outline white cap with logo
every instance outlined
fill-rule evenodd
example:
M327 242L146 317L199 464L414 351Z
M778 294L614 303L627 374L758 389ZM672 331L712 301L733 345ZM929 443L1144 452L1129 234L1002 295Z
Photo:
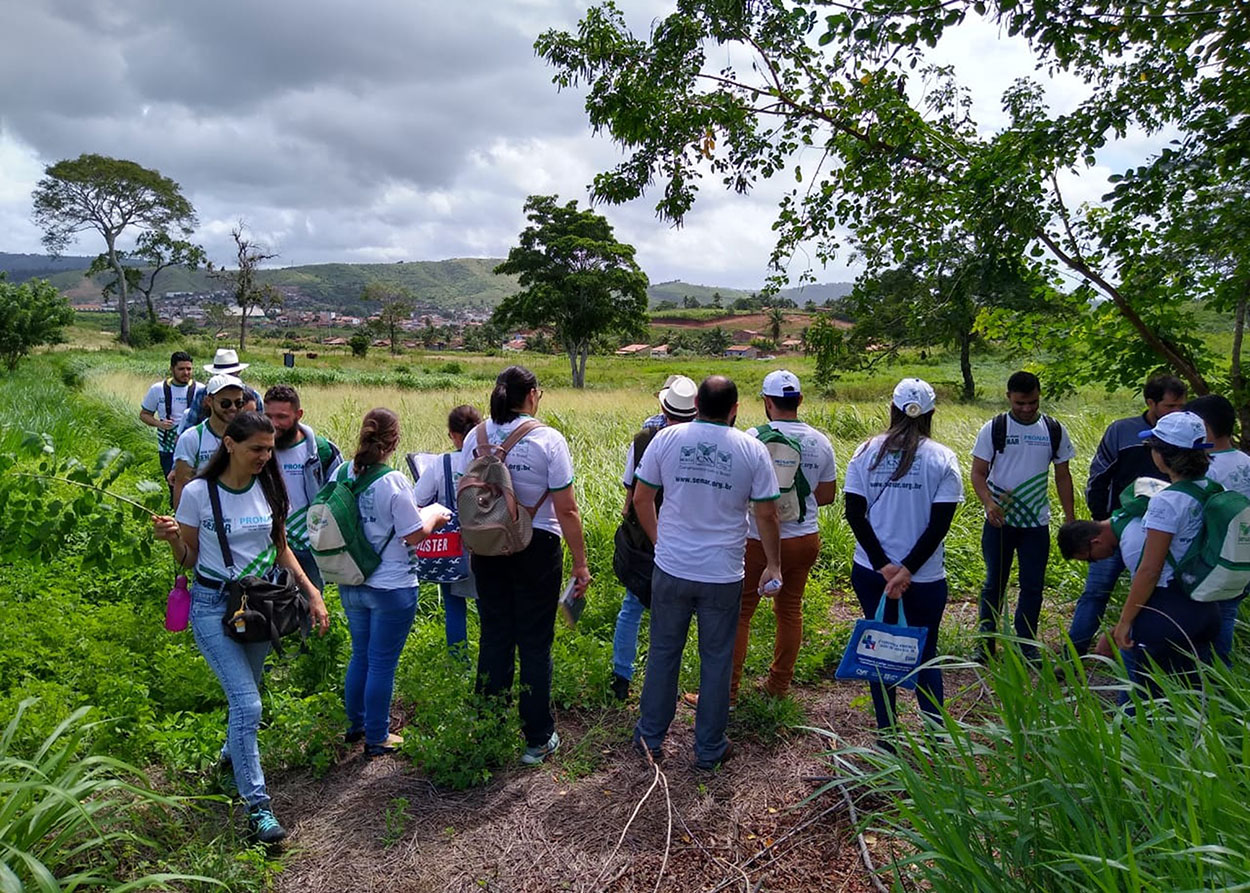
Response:
M1200 416L1190 411L1177 411L1160 417L1153 428L1140 432L1139 437L1143 439L1152 437L1164 443L1183 449L1213 449L1213 444L1206 441L1206 426Z
M930 384L920 378L905 378L898 383L893 391L892 404L909 417L915 418L934 410L936 402L936 396L934 390Z
M234 388L243 389L244 385L242 381L235 376L226 374L219 374L211 377L207 384L207 393L213 395L227 388Z
M764 379L760 395L770 397L793 397L801 395L800 381L796 375L788 370L771 371Z

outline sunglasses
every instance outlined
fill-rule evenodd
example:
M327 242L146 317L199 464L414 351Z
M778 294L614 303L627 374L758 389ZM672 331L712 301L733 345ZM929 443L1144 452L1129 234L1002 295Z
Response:
M240 398L235 400L225 399L218 401L219 407L224 410L234 407L240 409L242 409L246 404L248 402L246 398Z

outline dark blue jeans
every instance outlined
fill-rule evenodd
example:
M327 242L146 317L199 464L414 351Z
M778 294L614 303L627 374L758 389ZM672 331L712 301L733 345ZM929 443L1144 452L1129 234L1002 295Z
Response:
M1160 673L1181 678L1192 686L1198 683L1198 662L1211 664L1212 645L1220 631L1220 612L1218 603L1203 603L1192 600L1176 585L1171 584L1165 588L1156 589L1134 620L1131 631L1135 647L1132 651L1121 651L1131 681L1145 685L1154 698L1160 695L1159 687L1152 677L1151 660L1156 664Z
M921 659L923 664L936 656L939 627L948 597L947 580L911 584L901 598L909 626L923 626L929 630ZM880 573L853 563L851 582L866 618L874 618L880 598L884 597L885 579ZM916 691L918 705L925 714L940 722L944 694L942 674L939 668L927 667L918 671ZM878 729L883 730L895 726L896 704L896 687L869 682ZM885 607L885 622L897 622L898 611L896 602Z
M1126 568L1118 549L1110 557L1091 563L1088 570L1086 584L1075 608L1068 635L1078 654L1083 654L1088 651L1095 635L1098 631L1110 597L1118 579Z
M982 645L990 654L994 654L1003 598L1010 576L1013 560L1017 555L1019 563L1019 595L1014 618L1014 631L1017 638L1035 640L1042 602L1045 572L1049 555L1050 543L1048 526L1028 527L995 527L986 521L982 533L982 551L986 569L986 580L980 596L979 613L980 632L987 636ZM1036 646L1022 646L1021 650L1027 657L1036 655Z
M1241 604L1247 595L1244 591L1241 595L1229 600L1216 603L1221 617L1220 629L1214 644L1215 655L1226 665L1232 665L1232 649L1237 616Z

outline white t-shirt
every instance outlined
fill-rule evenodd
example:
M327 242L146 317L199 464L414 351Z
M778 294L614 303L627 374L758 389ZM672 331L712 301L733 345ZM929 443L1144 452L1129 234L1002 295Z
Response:
M1250 498L1250 456L1238 449L1230 449L1209 453L1210 466L1206 477L1217 482L1227 490L1239 492Z
M811 489L806 501L806 507L803 521L783 521L780 525L780 537L785 540L818 532L818 509L815 492L817 484L836 481L837 477L834 451L829 439L821 432L799 420L778 420L768 423L775 429L801 443L800 468ZM748 519L749 539L760 539L754 514L750 512ZM747 433L758 438L753 426Z
M402 540L422 527L422 522L408 477L397 471L391 471L377 480L361 493L358 498L361 522L365 537L375 551L379 551L382 562L362 585L377 589L397 589L417 586L415 550ZM346 478L353 481L357 476L352 462L344 462Z
M305 437L289 448L274 450L286 488L289 501L289 507L286 528L289 546L294 550L306 551L310 549L307 537L307 525L306 520L308 501L304 482L305 464L307 460L309 447Z
M1156 530L1172 534L1169 552L1174 562L1181 560L1202 530L1202 505L1192 497L1178 490L1167 488L1151 497L1142 524L1145 531ZM1165 561L1157 584L1158 588L1167 586L1173 578L1173 569L1170 562ZM1135 573L1140 554L1139 549L1135 563L1130 566L1126 558L1125 564ZM1201 486L1207 485L1204 479L1194 482Z
M456 507L455 502L456 487L466 465L466 452L453 450L450 454L452 475L451 490L452 503L447 502L448 496L445 483L443 455L437 456L430 464L428 469L420 476L413 486L416 505L423 507L437 502L454 511Z
M532 507L542 499L542 503L533 518L533 527L562 537L551 495L543 499L546 491L559 491L573 485L574 473L567 441L559 431L545 425L532 431L512 448L505 461L510 473L516 498L523 506ZM531 417L523 415L501 426L489 419L483 422L489 444L501 445L515 428ZM470 464L477 441L479 425L465 436L461 471Z
M985 423L978 433L972 452L973 457L992 463L987 483L995 502L1003 508L1007 525L1014 527L1038 527L1048 525L1050 518L1048 495L1049 471L1052 460L1052 452L1049 432L1041 415L1033 424L1023 425L1008 412L1004 452L995 455L992 443L992 421ZM1054 464L1068 463L1076 454L1065 426L1061 426L1061 434Z
M170 381L171 405L170 416L175 425L168 431L157 429L158 451L167 453L174 451L178 437L178 425L188 408L188 393L193 384L179 385ZM166 419L166 409L164 391L165 382L163 380L152 385L141 402L141 408L151 413L159 420ZM197 393L204 394L203 389L196 386Z
M221 442L206 420L186 430L180 435L174 450L174 463L181 461L191 467L194 472L206 465L216 451Z
M887 454L875 468L871 468L885 435L879 435L858 446L847 467L843 492L864 497L869 505L868 519L886 555L892 563L901 564L928 526L932 504L937 503L958 503L964 501L964 489L957 457L952 450L928 438L921 439L910 468L900 480L890 480L898 464L898 453ZM911 577L916 582L933 582L944 578L944 544L940 544L929 559ZM871 570L873 566L863 547L857 543L854 555L854 562Z
M762 443L741 431L722 424L697 420L662 429L649 444L636 474L637 480L664 491L664 500L659 512L655 564L668 574L685 580L713 583L730 583L743 580L748 502L778 499L780 495L771 457Z
M249 485L241 491L235 491L218 482L222 516L236 572L235 579L250 575L260 576L273 567L276 560L276 550L272 541L272 512L260 484L254 477ZM198 478L189 482L183 490L175 515L177 522L199 529L199 550L195 573L200 581L223 581L231 578L224 561L216 533L207 480Z

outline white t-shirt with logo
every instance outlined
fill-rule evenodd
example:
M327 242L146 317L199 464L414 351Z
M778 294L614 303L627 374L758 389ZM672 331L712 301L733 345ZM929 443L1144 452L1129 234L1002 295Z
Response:
M1152 496L1142 521L1143 533L1143 548L1145 531L1155 530L1172 534L1169 552L1173 561L1180 561L1203 528L1202 504L1192 497L1180 491L1169 487ZM1156 587L1166 587L1174 577L1171 562L1165 561ZM1141 555L1139 549L1134 563L1130 565L1125 556L1125 564L1134 574ZM1195 481L1201 487L1206 487L1206 479Z
M559 431L545 425L530 432L511 449L505 461L510 473L516 498L523 506L532 507L542 499L542 504L533 517L533 527L562 537L562 533L550 493L543 499L548 490L553 492L565 489L573 484L574 472L567 441ZM489 444L501 445L517 426L530 419L529 415L523 415L501 426L489 419L483 422ZM478 426L467 434L464 441L461 470L467 468L473 457L473 449L477 446Z
M382 562L362 585L377 589L397 589L417 586L415 549L404 542L403 538L422 528L420 513L413 496L413 490L407 476L397 471L391 471L380 478L359 494L358 499L362 529L368 542L380 555ZM352 462L345 462L347 480L354 480L357 476Z
M922 439L918 445L912 464L899 481L891 480L901 458L897 452L888 453L876 467L872 469L885 435L879 435L858 446L847 467L844 482L844 493L863 496L869 505L868 518L882 548L892 563L901 564L928 526L933 503L958 503L964 501L964 489L957 457L952 450L928 438ZM934 582L944 578L944 544L940 544L929 559L911 576L914 582ZM854 562L871 570L872 565L863 546L857 543L854 555Z
M1210 466L1206 477L1217 482L1227 490L1238 492L1250 498L1250 456L1240 450L1229 449L1209 453Z
M188 393L195 383L191 382L186 385L179 385L170 381L171 404L170 417L175 424L169 431L157 429L158 451L166 453L173 452L178 438L178 425L188 408ZM151 413L159 420L167 418L164 392L165 382L161 381L152 384L141 403L141 408ZM197 393L204 393L203 389L196 386Z
M275 450L275 454L286 488L289 501L289 507L286 528L289 546L294 550L306 551L310 549L307 537L307 524L306 517L309 504L304 483L305 465L308 458L309 445L303 437L299 442L288 448Z
M252 575L260 576L273 567L276 560L276 550L272 541L272 512L259 481L254 477L244 490L235 491L218 482L222 516L237 578ZM189 482L184 489L174 517L179 523L199 529L196 575L201 582L224 581L231 578L224 561L216 533L207 480L198 478Z
M697 420L660 430L647 448L636 474L637 480L664 491L664 500L659 512L655 564L668 574L686 580L711 583L732 583L743 579L748 506L751 501L776 500L780 494L771 458L765 446L753 437L723 424Z
M1050 521L1048 490L1052 451L1049 431L1041 414L1031 425L1021 424L1008 412L1004 451L996 455L992 443L992 421L986 422L979 432L971 455L992 464L988 478L988 486L995 501L1004 511L1006 525L1014 527L1045 527ZM1060 441L1053 461L1056 465L1068 462L1076 455L1065 426L1061 426Z
M430 464L428 470L420 476L414 485L414 497L418 506L424 507L437 502L454 511L456 509L455 498L457 485L466 465L466 452L453 450L450 454L452 472L451 491L452 503L447 502L448 496L445 484L443 456L438 454Z
M780 525L780 537L785 540L818 532L818 509L815 492L818 484L836 481L837 475L834 451L829 439L820 431L799 420L776 420L768 423L775 429L799 442L801 446L800 468L811 490L806 500L806 507L803 521L783 521ZM749 539L760 539L754 513L748 515ZM759 437L753 426L747 433L752 436Z
M186 430L180 435L174 450L174 463L181 461L191 467L193 471L197 471L207 464L222 442L205 421Z

